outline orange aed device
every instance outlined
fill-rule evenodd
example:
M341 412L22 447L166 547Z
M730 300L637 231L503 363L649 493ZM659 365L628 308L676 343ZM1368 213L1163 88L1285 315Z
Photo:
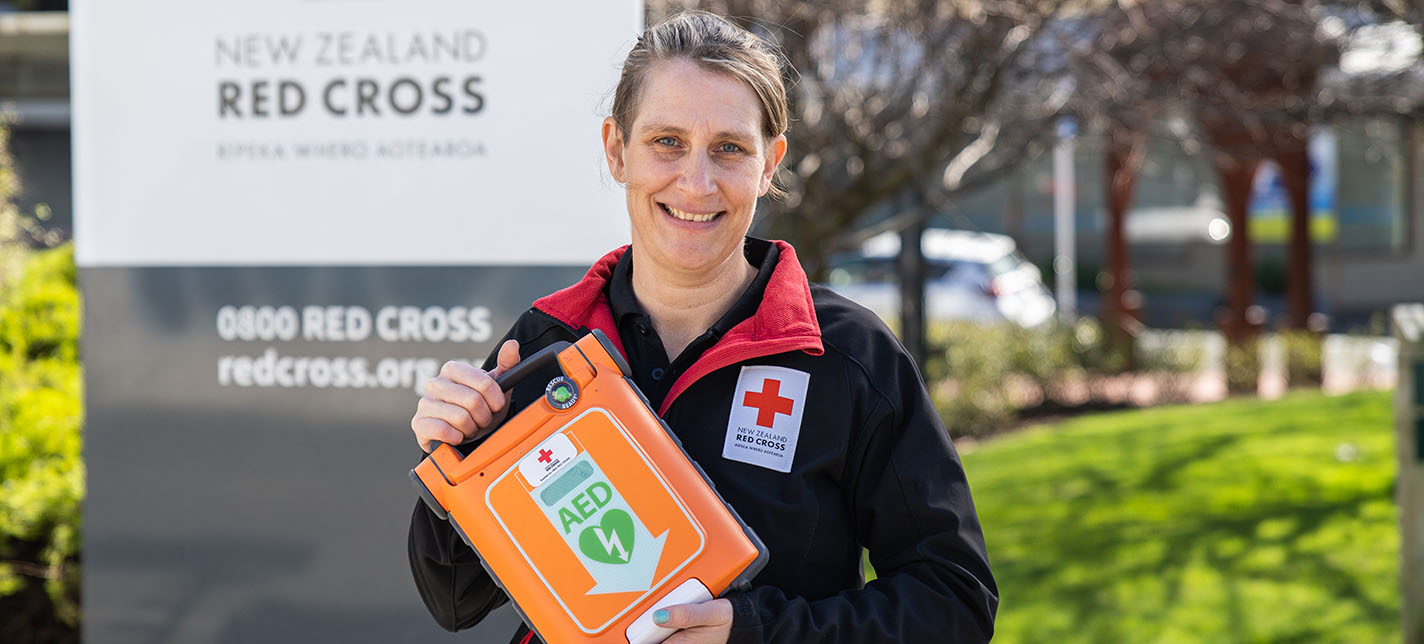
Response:
M519 412L466 456L441 443L410 474L428 508L448 521L477 554L494 581L506 591L529 627L550 644L591 642L637 644L659 643L674 631L653 625L652 613L663 606L709 600L730 589L743 588L767 564L765 545L723 500L699 466L691 460L630 379L627 364L601 331L595 330L575 343L557 342L529 357L496 379L504 390L556 362L562 373L547 383L544 396Z

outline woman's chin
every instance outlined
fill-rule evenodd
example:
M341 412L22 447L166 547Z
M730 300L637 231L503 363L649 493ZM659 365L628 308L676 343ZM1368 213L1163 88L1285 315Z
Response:
M663 245L656 255L665 268L681 273L696 274L712 271L725 262L728 257L738 249L739 245L733 245L733 249L720 248L723 244L714 245L708 240L687 240L683 239Z

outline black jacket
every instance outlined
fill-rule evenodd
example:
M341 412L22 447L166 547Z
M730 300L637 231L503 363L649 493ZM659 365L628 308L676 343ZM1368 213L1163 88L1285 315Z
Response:
M809 285L790 246L776 241L780 254L757 311L725 334L674 381L658 411L725 498L766 543L771 559L749 591L727 593L735 612L730 642L986 642L991 636L998 599L979 524L960 460L911 360L895 337L874 314L822 287ZM417 502L410 530L409 557L417 588L437 621L448 630L467 628L507 600L450 526ZM771 365L809 374L789 473L725 457L734 406L756 400L734 400L743 366ZM607 300L607 281L626 246L602 258L579 283L538 301L509 330L526 356L556 340L573 340L598 327L621 347ZM544 378L528 378L512 392L516 410L542 394ZM879 578L865 585L861 565L861 547L866 548ZM522 627L515 641L527 639Z

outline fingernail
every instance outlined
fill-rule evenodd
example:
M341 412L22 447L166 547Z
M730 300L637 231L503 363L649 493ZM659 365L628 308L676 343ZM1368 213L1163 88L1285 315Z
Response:
M662 625L667 623L670 618L668 611L665 609L658 609L653 615L653 620L655 624Z

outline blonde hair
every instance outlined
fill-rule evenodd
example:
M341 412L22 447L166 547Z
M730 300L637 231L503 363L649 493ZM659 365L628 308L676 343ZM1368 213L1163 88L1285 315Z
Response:
M757 96L761 105L763 134L769 140L785 133L788 127L789 115L783 72L783 57L776 46L719 16L702 11L683 11L649 28L640 36L625 60L613 98L612 117L622 132L627 134L635 119L640 95L648 70L657 62L685 58L710 71L726 74L746 82Z

